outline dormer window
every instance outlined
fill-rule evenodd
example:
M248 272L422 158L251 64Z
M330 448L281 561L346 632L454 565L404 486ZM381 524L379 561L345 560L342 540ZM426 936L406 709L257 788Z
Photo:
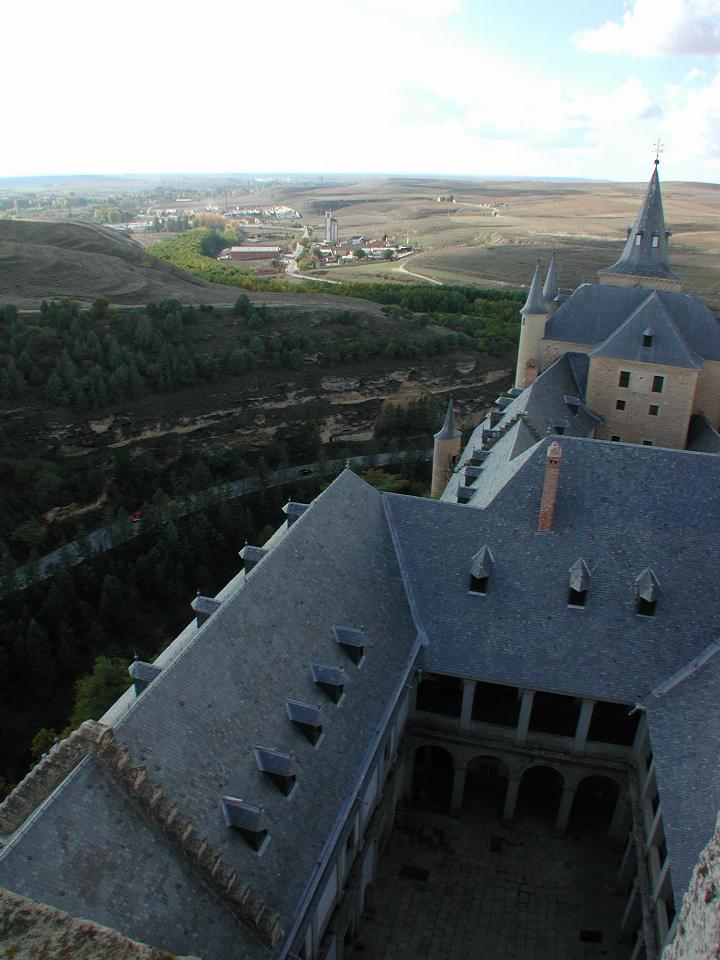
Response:
M659 237L658 233L654 232L652 236L652 247L656 249L659 245Z
M643 333L643 347L647 348L652 346L653 339L653 335L651 330L647 329Z
M268 777L280 791L286 796L291 792L295 784L297 776L297 767L292 757L281 752L255 746L254 752L258 769Z
M265 813L262 808L240 799L224 796L221 801L226 824L237 831L248 844L259 854L269 838L266 823Z
M586 603L590 577L590 572L586 563L583 558L578 558L569 571L569 583L568 606L573 607L584 607Z
M316 706L293 700L286 700L286 709L288 717L311 744L316 745L322 734L322 714Z
M653 617L656 609L659 583L652 569L648 567L640 574L636 580L636 599L635 604L636 614L640 616Z
M486 594L487 592L490 575L494 561L491 551L488 546L483 546L479 552L472 558L470 570L469 591L476 594Z
M350 658L356 666L363 660L365 649L369 644L369 640L366 634L362 630L347 626L333 626L333 631L335 639L338 644Z
M331 665L313 661L311 664L311 673L314 681L334 703L339 703L344 691L344 686L348 679L346 674L341 668Z
M634 244L636 246L640 246L642 241L642 237L641 233L637 233L635 237Z

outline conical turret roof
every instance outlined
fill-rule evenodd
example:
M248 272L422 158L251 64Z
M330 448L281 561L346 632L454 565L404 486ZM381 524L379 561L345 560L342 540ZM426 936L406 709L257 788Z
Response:
M553 252L548 270L543 288L543 298L546 304L552 302L558 295L558 290L556 266L556 257L555 252Z
M541 274L540 259L538 259L526 302L520 312L523 314L548 314L543 297Z
M435 434L435 439L444 440L455 439L461 436L461 432L455 426L452 397L449 401L445 418L443 425L440 431Z
M650 279L665 279L679 281L680 279L670 268L668 256L668 239L670 232L666 230L658 172L657 160L636 221L629 232L625 246L619 259L610 267L599 271L600 274L619 274Z

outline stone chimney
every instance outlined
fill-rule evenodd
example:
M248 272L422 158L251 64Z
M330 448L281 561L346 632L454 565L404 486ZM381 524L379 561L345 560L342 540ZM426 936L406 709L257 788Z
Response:
M551 532L557 495L562 457L562 449L559 442L555 441L548 446L545 473L539 516L538 532Z

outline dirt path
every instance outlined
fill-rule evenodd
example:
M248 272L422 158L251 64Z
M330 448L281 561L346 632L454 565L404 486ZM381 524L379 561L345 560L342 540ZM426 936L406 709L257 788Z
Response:
M392 272L396 272L403 273L430 283L437 285L442 285L442 282L430 277L422 275L407 269L403 263Z

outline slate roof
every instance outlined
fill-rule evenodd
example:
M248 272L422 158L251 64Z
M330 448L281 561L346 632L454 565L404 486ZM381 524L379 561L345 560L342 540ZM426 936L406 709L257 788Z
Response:
M703 414L697 414L690 418L690 421L686 445L687 449L700 452L720 453L720 434L712 425Z
M511 475L518 471L525 460L520 456L545 436L548 431L554 432L553 423L560 420L566 421L565 435L586 437L592 434L600 419L585 404L583 399L589 362L588 355L568 352L559 358L502 410L502 415L495 428L502 431L507 424L514 424L488 451L480 473L471 486L476 492L470 502L472 506L485 506ZM489 419L485 419L473 432L441 497L444 501L455 502L463 469L482 442L483 431L489 427ZM566 397L579 401L571 405L566 401Z
M673 673L714 637L720 605L720 579L706 577L719 564L720 552L714 528L706 519L720 511L720 459L714 456L562 436L563 457L552 533L536 533L548 438L531 449L521 470L510 476L485 509L471 509L455 504L389 496L386 507L397 538L400 561L429 644L422 655L427 670L572 694L632 703L651 687ZM482 602L467 591L472 556L486 544L494 556L492 585ZM655 617L635 615L636 578L650 565L660 583ZM567 608L568 570L582 556L591 573L586 606L580 610Z
M543 287L543 298L546 303L554 301L558 294L556 259L556 254L553 252L546 277Z
M520 312L523 314L545 314L548 312L543 297L543 287L541 277L541 267L540 260L538 259L526 301Z
M644 363L650 363L696 369L702 366L702 359L689 349L666 307L654 290L647 297L609 337L590 351L590 357L608 357ZM651 341L649 346L644 345L646 339Z
M197 632L191 642L166 667L115 726L116 735L193 824L281 918L282 927L288 931L325 844L358 777L369 748L418 638L379 494L347 469L299 518L243 584ZM188 873L181 856L135 824L138 818L124 800L125 819L114 820L118 802L113 789L87 792L82 778L69 777L55 793L31 832L15 837L0 854L0 883L18 892L121 929L127 935L178 953L195 953L207 960L262 956L221 908L208 908L205 922L180 901L195 895L198 880L174 887L175 879ZM239 798L264 809L270 838L260 857L224 822L221 797ZM297 763L297 784L288 798L257 769L255 745L285 753ZM317 706L323 717L323 739L315 750L287 715L286 701L292 699ZM338 706L313 683L310 664L315 660L343 667L350 679ZM364 630L370 640L361 669L352 664L334 639L333 624L351 624ZM171 885L166 906L153 905L166 876ZM99 838L85 828L88 823L105 824ZM63 889L74 891L70 902L58 894L61 876ZM98 888L106 893L106 906L99 908ZM202 930L202 950L191 931ZM146 912L153 911L152 926L145 922ZM47 883L40 875L49 863ZM98 857L99 841L108 852Z
M701 850L712 835L720 802L720 658L716 656L699 670L648 706L648 720L670 863L670 872L678 906L680 893L686 889Z
M641 278L678 280L680 279L670 268L668 257L668 233L665 225L657 162L642 202L638 216L628 235L624 248L618 260L610 267L598 272L602 273L627 275ZM653 247L653 237L658 244ZM635 241L639 235L640 243Z
M455 424L453 406L453 401L451 398L448 403L446 414L442 428L435 435L435 439L443 440L454 439L460 436L461 432L456 428Z
M546 322L544 339L594 345L605 341L648 297L648 289L639 287L620 287L596 284L581 284ZM654 295L666 311L685 343L688 350L705 359L720 360L720 323L697 295L657 290Z

